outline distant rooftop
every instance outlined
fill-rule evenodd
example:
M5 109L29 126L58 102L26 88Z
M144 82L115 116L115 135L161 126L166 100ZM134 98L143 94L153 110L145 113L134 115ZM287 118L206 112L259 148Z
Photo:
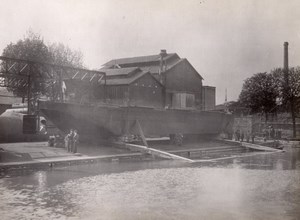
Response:
M116 65L132 64L147 63L159 62L161 56L159 54L155 55L143 56L127 58L115 59L103 64L104 67L110 67ZM166 54L166 55L163 59L163 60L167 60L171 58L171 57L175 57L179 59L181 58L175 53L169 53L171 54Z
M186 58L181 58L175 53L169 53L165 50L161 50L160 54L154 55L144 56L132 57L128 58L114 59L102 65L103 66L100 71L106 72L107 76L119 75L120 76L129 74L130 71L134 71L134 68L139 68L143 71L149 72L154 75L160 74L161 68L161 58L163 59L164 71L168 72L167 71L174 67L182 62L184 62L192 67L202 80L203 79L201 75L194 68L189 62Z
M140 68L136 67L129 67L125 68L120 68L108 69L102 68L101 71L104 72L105 72L107 77L114 76L127 76L127 75L132 73L135 72L141 71Z

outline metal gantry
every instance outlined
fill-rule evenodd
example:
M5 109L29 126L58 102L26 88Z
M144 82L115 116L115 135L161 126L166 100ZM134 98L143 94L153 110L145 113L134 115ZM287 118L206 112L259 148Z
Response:
M19 88L24 88L24 97L27 97L28 103L28 114L31 114L34 107L34 98L32 94L32 85L33 79L41 83L45 83L46 87L51 87L52 93L52 99L55 101L63 101L63 81L70 79L82 80L86 80L90 82L96 82L105 86L106 84L106 76L104 72L99 71L60 65L49 63L27 60L0 56L0 87Z

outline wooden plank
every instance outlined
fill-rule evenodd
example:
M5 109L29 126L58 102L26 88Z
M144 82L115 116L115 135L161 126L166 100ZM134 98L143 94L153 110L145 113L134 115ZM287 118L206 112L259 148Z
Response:
M275 152L283 152L283 150L281 150L265 146L254 144L248 143L246 142L242 142L242 146L253 149L258 150L264 151Z
M126 147L130 148L132 150L141 151L139 152L147 153L164 158L178 160L180 160L191 163L195 161L184 157L183 157L173 154L163 151L152 148L146 147L141 145L131 144L126 143L125 146Z
M220 141L226 143L234 144L249 148L256 150L264 151L275 152L283 152L283 150L273 148L269 147L256 144L254 144L246 142L241 142L232 140L224 139L217 139Z

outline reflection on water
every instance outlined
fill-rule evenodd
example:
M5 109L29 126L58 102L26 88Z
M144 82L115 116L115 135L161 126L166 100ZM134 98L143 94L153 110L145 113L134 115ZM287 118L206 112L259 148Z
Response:
M0 213L1 219L139 219L290 219L298 219L300 215L299 205L300 201L300 151L296 149L285 153L257 154L249 157L237 158L208 163L186 164L170 161L141 162L133 163L105 163L64 168L58 168L51 171L41 171L15 177L0 179Z

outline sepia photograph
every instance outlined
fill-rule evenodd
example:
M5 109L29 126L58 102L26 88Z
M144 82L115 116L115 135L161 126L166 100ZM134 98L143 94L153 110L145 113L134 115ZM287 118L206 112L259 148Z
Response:
M0 0L0 220L82 220L297 220L300 216L300 0L71 0Z

